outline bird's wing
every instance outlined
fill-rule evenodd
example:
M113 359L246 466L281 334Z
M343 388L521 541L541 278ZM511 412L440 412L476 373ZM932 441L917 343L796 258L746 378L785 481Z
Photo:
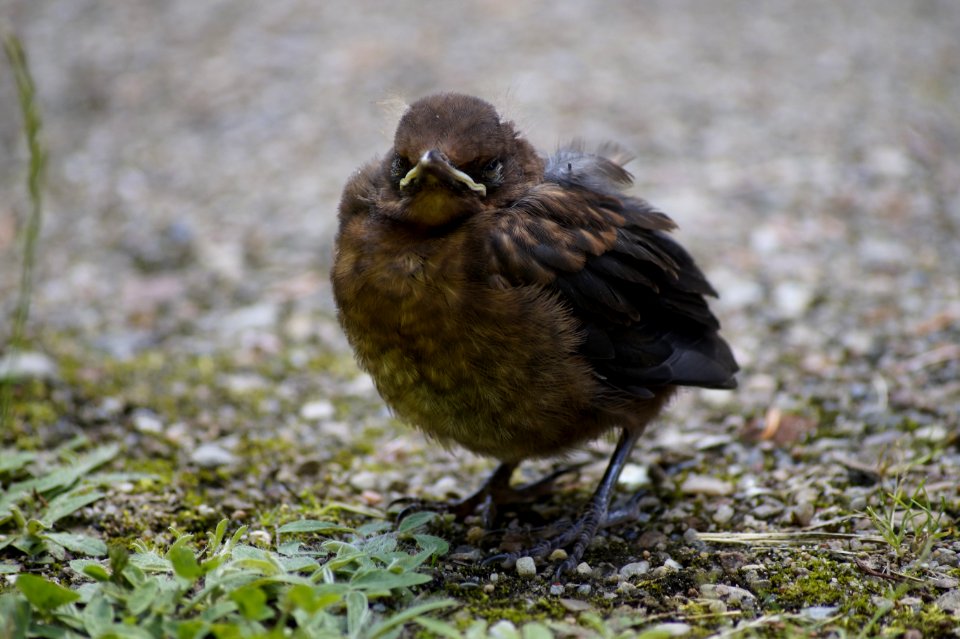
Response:
M671 384L721 388L734 388L737 365L727 344L718 335L719 324L703 297L716 294L688 253L666 233L676 225L667 217L641 200L623 195L620 190L631 178L618 164L604 158L570 150L558 153L547 165L546 179L511 207L500 212L488 240L487 250L497 286L538 285L558 293L582 324L584 339L579 351L610 386L646 397L650 388Z

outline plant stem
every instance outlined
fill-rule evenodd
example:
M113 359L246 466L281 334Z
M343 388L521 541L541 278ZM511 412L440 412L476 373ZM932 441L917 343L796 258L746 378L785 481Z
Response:
M23 257L18 297L9 342L8 353L13 354L21 349L29 313L33 288L33 276L37 243L42 223L42 192L47 156L40 139L42 121L34 84L20 39L12 34L6 34L3 39L4 49L15 79L23 120L23 126L29 153L29 164L27 181L30 209L23 235ZM0 378L0 427L6 428L11 417L11 411L13 388L11 379Z

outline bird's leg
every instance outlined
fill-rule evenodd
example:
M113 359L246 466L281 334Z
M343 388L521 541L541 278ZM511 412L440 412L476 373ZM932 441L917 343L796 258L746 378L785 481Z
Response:
M517 503L529 503L545 495L551 494L557 479L565 475L575 473L590 462L580 462L556 469L545 476L532 482L515 487L507 487L498 503L504 504Z
M613 511L608 511L607 516L600 526L601 530L619 525L623 523L636 521L641 518L640 504L643 499L650 494L644 490L640 490L631 497L625 504Z
M419 500L414 500L397 515L397 520L400 521L414 512L425 510L437 510L453 514L456 518L461 520L473 514L481 505L485 511L484 520L488 517L487 513L495 508L496 504L500 502L503 496L512 490L509 485L510 479L518 464L514 462L502 462L475 493L465 498L449 502L430 502ZM407 500L399 500L393 503L403 502Z
M453 514L459 519L463 519L474 514L480 507L482 511L481 516L486 527L491 526L496 514L496 508L500 505L529 503L544 495L551 493L556 480L562 476L579 470L586 463L581 463L562 467L535 481L515 487L510 486L510 479L518 463L514 462L502 462L475 493L465 498L447 503L434 503L416 500L398 514L398 521L418 510L437 509Z
M606 521L612 494L624 466L634 445L641 434L643 429L624 429L602 479L592 497L581 511L579 517L556 536L545 539L531 548L515 552L496 555L487 559L483 563L501 562L508 564L515 562L519 557L528 556L538 559L557 549L571 547L557 571L559 576L575 567L579 562L587 546Z

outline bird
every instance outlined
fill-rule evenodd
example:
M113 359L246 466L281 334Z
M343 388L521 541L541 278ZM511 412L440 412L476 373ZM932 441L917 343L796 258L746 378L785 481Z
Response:
M633 177L623 166L630 158L613 146L588 153L580 142L565 146L549 157L540 155L515 126L484 99L457 93L437 93L411 103L400 118L390 151L358 169L347 181L339 205L331 281L339 321L359 363L394 414L446 448L459 446L500 463L478 492L452 505L459 517L478 507L549 492L553 476L525 487L511 487L512 473L523 460L558 457L605 435L620 434L609 464L593 495L574 518L530 547L488 558L508 565L524 555L540 561L560 548L567 554L556 571L559 576L576 566L599 529L625 517L610 506L618 479L640 435L681 387L735 389L738 364L705 297L718 295L688 252L669 234L676 226L669 216L627 192Z

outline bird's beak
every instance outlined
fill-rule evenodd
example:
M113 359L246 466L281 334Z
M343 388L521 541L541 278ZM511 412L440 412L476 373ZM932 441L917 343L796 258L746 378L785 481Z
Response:
M471 190L477 193L482 197L486 195L486 186L476 183L469 175L451 165L440 152L433 150L428 150L421 157L418 162L401 180L399 184L400 189L403 190L418 182L430 176L453 183L461 183Z

